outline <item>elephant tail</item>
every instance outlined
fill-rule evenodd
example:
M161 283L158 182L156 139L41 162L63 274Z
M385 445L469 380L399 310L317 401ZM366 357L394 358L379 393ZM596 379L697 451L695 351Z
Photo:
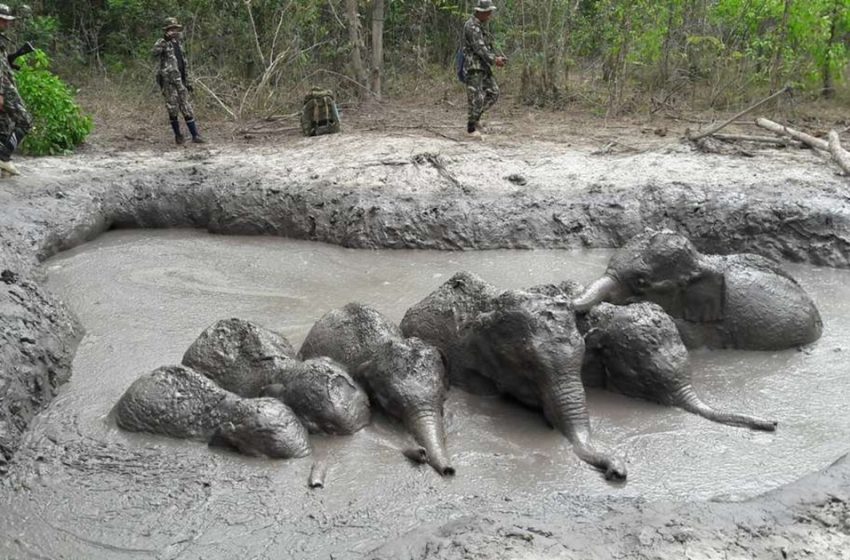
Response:
M746 414L718 411L708 405L700 399L691 385L687 385L675 393L672 404L692 413L696 414L712 421L728 425L751 428L756 430L775 431L778 423L777 421L769 420Z

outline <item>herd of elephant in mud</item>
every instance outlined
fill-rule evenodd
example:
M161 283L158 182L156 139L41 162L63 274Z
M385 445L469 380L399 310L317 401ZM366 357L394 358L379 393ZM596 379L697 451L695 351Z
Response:
M117 403L113 413L120 428L204 441L246 453L283 459L310 455L309 433L352 434L370 423L370 405L401 421L417 444L403 451L407 457L430 465L443 476L455 474L445 443L443 407L450 384L477 395L506 395L542 412L547 422L567 437L579 458L602 471L609 480L627 477L624 459L592 440L584 387L603 387L630 396L681 408L716 422L760 430L775 431L778 422L739 412L723 412L708 405L696 394L690 379L688 349L697 347L772 350L797 347L819 339L823 326L817 307L801 286L772 260L752 254L702 255L686 237L669 231L639 234L612 256L605 274L586 289L572 281L520 290L500 290L471 273L459 272L408 311L398 326L372 308L355 302L327 313L315 323L297 353L284 337L242 319L225 319L205 330L186 352L180 365L163 367L136 380Z

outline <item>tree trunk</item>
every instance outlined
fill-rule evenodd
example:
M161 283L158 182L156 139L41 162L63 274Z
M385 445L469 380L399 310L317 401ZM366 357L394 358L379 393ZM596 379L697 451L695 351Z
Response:
M383 35L385 4L385 0L373 0L372 15L372 71L371 89L376 98L380 101L382 93L383 46Z
M837 30L837 24L839 17L839 8L841 0L834 0L830 18L830 33L826 49L824 64L822 69L823 81L823 90L822 94L824 98L830 98L834 97L835 91L832 72L832 49L835 43Z
M368 77L363 62L363 45L360 30L359 16L357 6L357 0L345 0L346 13L349 35L349 41L351 46L352 68L356 80L362 89L368 89Z
M771 73L771 90L775 92L781 82L781 75L782 52L787 39L789 15L793 4L793 0L785 0L783 16L775 49Z

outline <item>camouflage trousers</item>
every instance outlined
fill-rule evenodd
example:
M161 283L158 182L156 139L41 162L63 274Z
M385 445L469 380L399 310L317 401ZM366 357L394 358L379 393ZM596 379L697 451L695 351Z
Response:
M181 80L176 82L165 82L162 87L162 92L165 99L166 107L170 120L176 120L181 113L187 122L194 119L194 113L192 105L189 99L189 92Z
M484 112L493 106L499 98L500 92L499 88L491 72L476 70L468 72L466 81L468 101L468 121L475 123L479 121Z
M0 159L7 161L27 133L31 130L33 123L32 117L26 109L20 96L15 86L11 83L3 92L3 108L0 112Z

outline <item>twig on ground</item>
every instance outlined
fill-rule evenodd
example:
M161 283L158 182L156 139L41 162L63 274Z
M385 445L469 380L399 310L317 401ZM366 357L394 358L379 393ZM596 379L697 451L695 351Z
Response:
M759 143L776 145L786 147L793 144L790 139L773 137L745 135L725 134L713 134L715 138L720 140L733 142L738 141Z
M698 134L692 134L689 130L685 133L689 140L695 141L714 134L732 123L736 120L750 113L781 95L791 91L791 87L787 86L782 89L754 104L730 118L716 125L711 127L707 130Z

